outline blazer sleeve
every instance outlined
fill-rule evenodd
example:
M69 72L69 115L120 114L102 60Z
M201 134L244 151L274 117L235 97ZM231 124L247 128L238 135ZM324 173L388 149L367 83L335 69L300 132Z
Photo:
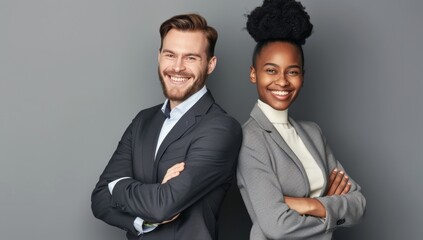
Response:
M122 177L132 177L132 162L131 158L132 146L132 136L134 121L128 126L119 143L117 148L108 164L102 174L91 195L91 208L93 213L96 218L100 219L109 224L130 232L137 235L137 232L133 225L134 221L136 217L127 213L122 212L116 207L112 205L112 197L108 188L108 183Z
M251 217L256 220L263 234L269 239L308 239L323 233L327 230L326 224L322 219L310 216L303 216L288 207L284 201L283 183L280 183L277 176L272 168L272 164L270 160L270 154L265 141L259 134L249 134L244 131L244 140L240 152L237 173L238 184L242 196Z
M364 213L366 201L360 191L360 186L350 178L352 185L349 193L342 195L323 197L316 198L323 204L326 209L326 217L325 219L304 215L300 215L295 211L291 210L284 202L284 183L280 183L277 175L272 168L272 164L270 160L272 152L266 145L265 139L260 137L260 133L256 131L248 131L248 133L244 132L244 141L240 152L237 176L240 189L242 195L250 214L254 215L262 231L267 238L274 239L301 239L310 238L333 231L337 227L343 226L347 227L356 223L360 220ZM345 171L339 162L335 160L332 152L326 142L318 126L314 124L313 130L318 132L317 142L318 148L322 150L325 163L329 171L336 167Z
M188 150L185 161L185 168L178 177L172 179L165 184L144 184L133 179L124 179L118 182L113 189L112 200L112 204L118 208L124 213L140 217L145 220L151 222L161 222L169 219L190 206L208 193L225 183L229 183L233 175L240 145L242 140L242 132L239 123L234 119L221 114L219 117L215 117L211 119L203 119L203 122L196 129Z
M350 190L347 194L318 197L317 199L323 204L326 210L326 224L328 229L332 229L338 227L348 227L358 223L362 218L365 212L366 200L361 192L361 187L349 176L347 171L343 168L340 162L336 160L331 149L330 148L321 132L320 128L316 125L319 130L322 137L325 149L325 154L327 162L329 167L328 170L330 171L336 167L337 168L346 172L352 185Z

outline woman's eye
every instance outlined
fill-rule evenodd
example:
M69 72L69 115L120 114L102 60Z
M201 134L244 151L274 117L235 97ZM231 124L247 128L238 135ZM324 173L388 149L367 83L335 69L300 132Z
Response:
M288 75L293 76L298 76L299 75L299 71L295 70L290 70L292 71L288 71Z
M274 69L266 69L266 71L265 69L266 73L271 74L275 74L278 72Z

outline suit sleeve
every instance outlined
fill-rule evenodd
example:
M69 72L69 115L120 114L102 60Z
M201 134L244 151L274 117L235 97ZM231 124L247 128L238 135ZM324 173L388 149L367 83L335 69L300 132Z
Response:
M118 182L113 190L112 199L112 205L116 206L124 213L141 217L143 219L150 222L161 222L169 219L181 212L211 191L224 184L229 183L233 175L235 165L239 149L242 139L242 133L239 123L233 119L225 116L221 116L210 119L196 126L195 135L192 140L187 153L185 161L185 168L179 176L169 181L165 184L144 184L138 181L131 179L125 179Z
M117 148L108 164L102 174L92 193L91 200L91 206L94 216L109 224L130 232L136 236L137 232L133 225L136 217L127 213L122 212L119 208L111 206L112 198L108 188L108 183L122 177L132 177L132 164L131 160L132 142L132 129L133 123L131 123L123 135L119 143Z
M255 218L261 230L267 239L309 239L316 235L323 234L327 229L323 220L319 218L308 216L302 216L295 211L290 209L284 202L283 184L281 185L276 174L272 168L272 164L270 160L270 154L266 146L266 142L259 135L244 133L244 141L240 151L237 174L238 185L242 196L250 215Z
M245 133L243 145L240 152L238 167L238 182L240 189L242 195L250 214L255 215L261 229L268 239L308 239L324 233L332 231L339 226L350 226L358 222L363 214L365 206L365 200L363 196L360 192L360 188L351 178L352 186L350 192L344 195L317 198L325 206L327 214L326 220L312 216L301 215L289 208L284 202L283 184L279 182L278 177L273 170L270 160L270 153L267 147L264 139L260 139L260 135L249 132L249 134ZM343 169L341 165L334 158L332 153L327 145L320 149L324 149L329 170L336 167ZM322 143L326 144L322 136Z
M326 210L326 224L328 229L333 229L337 227L348 227L357 224L361 219L365 213L366 201L364 197L361 192L361 188L350 176L351 188L347 194L339 195L326 196L317 198L324 206ZM339 161L336 160L331 150L322 134L321 134L325 148L326 159L328 163L329 168L327 169L330 171L335 168L335 167L344 171L349 176L347 171L343 168ZM316 125L320 132L321 132L320 128Z

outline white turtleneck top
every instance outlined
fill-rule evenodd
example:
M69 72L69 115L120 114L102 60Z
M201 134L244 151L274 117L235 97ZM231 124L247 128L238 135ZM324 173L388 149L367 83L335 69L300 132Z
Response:
M275 127L279 133L285 141L301 162L304 168L307 175L310 187L310 197L316 197L320 195L323 190L324 180L324 176L320 168L315 160L306 147L301 139L298 135L294 127L289 123L288 118L288 109L281 111L276 110L267 104L258 99L258 106L269 120Z

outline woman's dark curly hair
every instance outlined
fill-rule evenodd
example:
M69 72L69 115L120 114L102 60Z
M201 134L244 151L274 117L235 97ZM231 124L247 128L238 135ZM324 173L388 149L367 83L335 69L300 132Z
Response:
M247 30L251 36L257 43L253 55L253 64L255 67L255 58L264 46L272 42L279 41L289 42L297 46L301 52L303 65L304 67L304 60L303 51L301 46L305 43L306 38L310 36L312 32L313 26L310 21L310 17L301 3L294 0L264 0L263 4L252 11L247 17L248 19L246 25Z

